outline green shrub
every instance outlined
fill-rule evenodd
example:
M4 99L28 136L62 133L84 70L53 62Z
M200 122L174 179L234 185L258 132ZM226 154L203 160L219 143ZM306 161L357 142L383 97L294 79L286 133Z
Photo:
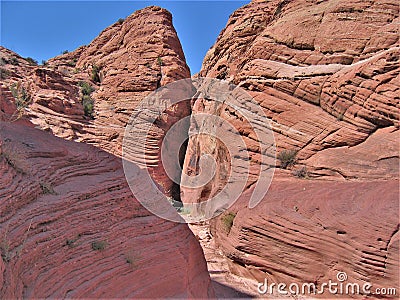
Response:
M2 66L8 64L8 60L5 58L1 57L0 60L0 65Z
M293 171L293 175L299 178L308 178L308 172L306 167L304 166L301 168Z
M287 168L292 166L296 163L296 159L297 151L295 150L284 150L280 152L277 157L280 161L281 162L281 166L283 169L287 169Z
M99 73L100 69L98 66L94 65L92 67L92 80L95 82L100 83L100 77Z
M91 245L92 249L96 251L100 251L104 250L107 246L108 245L107 242L103 241L95 241L91 243Z
M120 24L121 24L126 20L123 18L119 18L121 19L118 19L117 23Z
M157 64L158 62L159 66L163 66L164 65L163 61L161 57L157 57Z
M43 66L47 66L48 64L46 60L42 60L42 64Z
M89 96L88 95L84 95L82 98L82 103L84 110L84 112L85 116L92 117L93 117L94 100Z
M80 81L78 85L81 87L81 91L83 95L87 95L89 96L94 90L94 88L88 83L84 81Z
M12 94L15 99L15 103L18 110L21 110L28 107L31 102L31 98L29 94L27 92L25 88L20 86L19 84L13 83L9 88Z
M67 65L71 67L75 67L76 65L76 60L74 59L75 60L71 60L67 62Z
M222 221L228 233L229 233L233 225L233 222L236 216L236 213L234 213L230 212L222 217Z
M31 101L31 99L28 93L26 92L25 88L22 87L20 91L19 92L18 96L16 99L15 103L17 107L18 110L21 110L28 107Z
M9 77L10 76L10 72L6 69L2 68L0 68L0 79L4 79L3 80Z
M15 65L19 65L19 62L17 58L16 57L12 57L9 62L10 64Z
M77 235L73 238L69 239L66 240L65 245L69 247L70 248L72 248L78 245L75 243L79 240L82 235L80 234L79 234Z
M66 54L70 52L68 50L64 50L63 52L62 50L62 54Z
M26 57L25 59L29 64L34 65L38 65L38 62L34 59L30 57Z

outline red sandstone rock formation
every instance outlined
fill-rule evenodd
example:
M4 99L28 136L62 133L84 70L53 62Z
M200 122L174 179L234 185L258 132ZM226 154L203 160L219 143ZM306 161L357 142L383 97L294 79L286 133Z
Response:
M107 28L87 46L83 46L74 51L49 60L44 66L33 66L16 54L4 48L0 48L1 54L5 60L3 81L4 85L19 91L25 91L29 96L29 102L23 110L33 123L43 130L49 130L55 135L63 138L95 145L117 156L121 156L123 133L131 115L136 106L148 95L159 87L177 80L190 77L190 71L186 63L182 48L172 23L172 16L168 11L159 7L151 6L133 13L122 22L118 22ZM148 154L149 160L147 165L163 191L168 194L173 193L174 186L165 174L161 164L158 150L165 132L178 120L191 114L189 102L183 102L172 107L160 117L159 127L155 128ZM86 82L93 90L89 97L82 95L82 82ZM93 112L85 113L83 97L93 102ZM189 89L183 92L189 100L194 93ZM18 58L19 65L9 63L13 57Z
M399 50L398 41L399 7L396 1L377 1L350 3L346 1L296 1L254 1L234 12L215 44L206 55L199 77L208 77L227 80L245 89L257 102L271 121L277 148L277 154L285 150L297 151L295 164L287 170L277 170L271 188L259 206L253 209L247 208L252 190L246 192L230 211L236 214L231 232L225 231L224 216L212 221L218 247L232 260L231 270L236 273L262 280L266 277L275 282L323 282L330 278L335 279L337 271L345 271L355 282L370 281L377 286L398 286L399 248L398 226L399 130ZM259 165L261 156L259 145L249 122L244 122L239 112L206 99L197 99L193 106L193 114L201 112L220 116L237 128L246 146L253 167ZM230 168L229 159L219 156L224 146L217 143L216 149L208 149L210 138L196 136L189 141L184 168L185 173L191 170L190 164L204 154L209 154L217 161L220 172ZM182 198L184 202L203 201L201 195L214 196L226 183L221 176L216 176L204 187L198 190L183 189ZM258 178L251 168L248 187ZM277 159L277 166L283 168L283 163Z
M373 157L363 157L362 165L343 162L343 152L370 139L379 139L385 134L385 139L394 140L390 136L392 131L397 132L399 115L399 71L398 22L399 7L395 1L359 2L350 6L346 1L322 1L318 2L296 1L254 1L235 12L230 18L225 29L221 33L216 43L207 53L199 76L227 80L247 90L260 105L271 120L278 153L285 149L297 150L298 166L305 166L313 177L358 178L396 177L391 167ZM391 159L391 165L398 164L398 156L393 151L394 147L381 147L379 155L382 160ZM217 106L211 106L206 112L217 114L224 112L223 116L239 128L241 123L233 112L229 116ZM252 141L249 129L244 129L242 135L248 144L249 151L257 151L257 141ZM315 156L322 151L329 151L329 156L336 162L325 164ZM189 143L187 162L197 145ZM257 161L260 157L253 155L252 160ZM380 130L391 126L393 130ZM370 171L378 165L378 170Z
M137 298L152 297L205 298L214 296L200 245L186 225L168 222L148 213L132 195L125 178L120 160L112 154L120 155L123 132L131 114L138 103L153 90L172 81L190 76L180 44L172 24L171 13L157 7L150 7L137 12L104 30L91 44L49 60L44 66L38 66L1 46L0 120L13 123L0 123L0 298L62 298L66 297ZM166 192L170 193L171 185L158 162L157 146L168 128L181 118L190 114L189 103L182 103L164 112L155 129L154 142L148 154L152 170ZM93 112L87 114L83 100L82 82L86 82L86 90L95 89L89 96L94 102ZM29 128L34 126L65 139L78 142L66 141L37 129ZM82 142L93 144L109 152L86 145ZM189 88L188 99L193 95Z
M269 283L276 282L293 283L315 283L318 288L330 279L334 282L338 282L336 276L338 272L346 272L348 278L347 282L358 283L362 286L366 282L370 282L374 288L391 287L398 288L399 278L399 249L400 245L399 230L399 184L398 180L353 182L340 182L292 179L288 180L275 180L263 201L254 209L247 208L250 191L246 192L230 210L234 217L232 228L226 213L213 223L212 230L218 245L231 260L230 269L233 273L256 279L262 283L266 277ZM322 297L329 298L334 297L326 290Z
M63 140L45 132L19 124L0 122L0 299L19 298L162 298L166 297L191 298L206 298L214 295L201 248L186 224L178 224L163 220L149 213L132 195L123 173L120 159L108 153L89 145Z

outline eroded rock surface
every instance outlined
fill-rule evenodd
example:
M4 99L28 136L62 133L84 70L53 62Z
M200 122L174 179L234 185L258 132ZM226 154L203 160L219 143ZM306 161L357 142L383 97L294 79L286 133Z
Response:
M396 177L398 170L399 156L393 152L393 136L398 135L399 105L399 53L398 40L399 8L395 1L381 1L359 2L350 5L345 1L254 1L234 12L215 44L206 55L199 76L227 80L245 89L257 101L271 121L278 153L287 150L297 151L297 168L306 167L310 176L341 179L370 179L386 177ZM199 104L194 104L193 113L204 112L221 116L241 130L240 135L248 146L252 162L257 164L260 160L258 142L249 124L243 124L243 118L233 109L228 110L216 105ZM390 166L384 163L376 163L375 152L361 145L369 140L381 140L382 136L392 146L380 147L378 156L390 158ZM356 156L357 148L363 148L363 164L345 162L344 152L354 153L348 159ZM201 139L189 142L186 164L194 158L197 149L202 147ZM328 151L333 163L320 159L321 153ZM217 178L215 187L221 179ZM277 164L282 165L278 159ZM225 165L219 166L226 169Z
M83 46L70 53L66 53L50 60L44 66L36 66L5 48L0 48L4 63L2 80L4 88L12 90L17 100L25 92L28 100L21 106L20 111L27 115L33 124L62 138L92 144L120 157L125 127L134 109L145 97L158 88L174 81L190 77L190 71L186 63L182 48L172 22L172 16L168 11L159 7L151 6L138 11L125 19L108 27L87 46ZM178 120L191 114L189 100L167 109L162 115L150 138L147 165L163 192L172 194L175 187L166 175L160 162L159 148L166 131ZM190 99L194 92L190 89L181 91ZM175 193L179 196L179 191Z
M206 55L199 76L226 80L244 89L254 98L270 121L265 120L265 132L272 128L276 144L277 168L272 186L260 204L253 209L248 208L252 190L247 190L229 212L213 221L213 231L216 236L216 244L231 261L231 272L261 281L266 277L271 282L313 282L320 284L336 277L337 272L344 271L355 282L369 282L378 287L398 286L399 248L398 232L399 124L399 47L398 43L399 7L395 1L369 1L349 3L341 0L315 1L254 1L233 13L215 44ZM243 161L249 158L251 167L243 171L243 176L249 170L249 189L257 180L257 169L266 153L260 153L260 143L252 127L255 120L245 120L240 110L203 98L194 101L192 114L205 113L219 116L239 130L237 137L245 142L248 153L234 157ZM193 172L191 165L203 154L212 155L220 169L207 185L199 189L183 190L182 198L184 202L204 201L217 194L227 183L226 177L218 175L230 169L231 163L223 153L226 149L215 139L199 136L190 139L183 170L190 176ZM280 153L292 153L291 161L284 161L278 157ZM225 228L234 216L232 230ZM206 127L214 124L200 124Z
M191 298L206 298L214 295L201 248L186 224L180 224L166 221L151 214L133 197L125 178L120 159L104 151L89 145L63 140L45 132L19 124L0 122L0 274L0 299L19 298L162 298L166 297Z
M217 245L231 261L230 269L233 273L263 282L266 277L268 282L299 283L314 283L319 290L322 284L330 279L337 283L337 272L345 272L348 277L347 282L363 284L368 281L372 286L371 293L376 288L398 287L399 273L399 200L399 180L355 182L311 181L296 179L283 179L274 181L267 195L254 210L247 207L251 190L245 193L232 208L221 217L214 221L211 228L216 240ZM333 298L326 289L322 297Z

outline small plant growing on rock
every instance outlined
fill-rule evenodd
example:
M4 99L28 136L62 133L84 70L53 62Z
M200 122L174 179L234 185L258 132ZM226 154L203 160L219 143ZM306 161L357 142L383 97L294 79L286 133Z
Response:
M94 88L88 83L84 81L80 81L78 85L81 87L81 91L83 95L87 95L89 96L94 90Z
M287 169L287 168L292 166L296 163L296 159L297 151L295 150L284 150L280 152L277 157L280 161L281 162L281 166L283 169Z
M43 194L46 195L46 194L55 195L57 194L54 190L51 184L42 182L39 183Z
M10 167L14 169L17 173L24 174L26 174L26 171L20 166L22 158L20 158L16 152L12 152L11 150L7 150L4 146L0 155L0 158L3 158Z
M65 245L69 247L70 248L72 248L76 246L76 242L78 241L81 236L81 234L78 234L77 236L71 239L67 239L65 243Z
M85 116L92 117L93 117L94 104L94 100L89 96L88 95L84 95L82 98L82 103L84 110L84 112Z
M229 235L229 233L233 225L233 222L236 216L236 213L234 213L230 212L222 217L222 223L224 224L225 228Z
M103 241L95 241L91 243L91 245L92 249L96 251L100 251L104 250L107 246L108 245L107 242Z
M100 74L99 76L100 69L97 65L93 65L92 68L92 80L97 83L100 83Z
M8 64L8 60L6 58L0 57L0 66L2 66Z
M7 263L10 262L11 259L10 244L6 237L4 236L0 242L0 251L1 257L3 260L3 261Z
M89 83L82 81L78 84L81 88L82 95L82 99L81 99L84 110L84 112L85 116L92 117L93 117L94 101L90 96L94 89Z
M10 64L15 65L19 65L19 61L18 60L16 57L12 57L9 61Z
M15 103L17 107L18 110L21 110L28 107L31 102L31 100L30 96L27 92L25 88L20 86L19 84L13 83L9 88L12 94L15 99Z
M308 172L306 167L304 165L302 168L295 170L294 170L292 174L295 176L299 178L308 178Z
M67 62L67 65L71 67L75 67L76 65L76 61L77 63L76 59L72 60L71 60Z
M159 56L157 58L157 62L160 67L164 65L162 58Z
M0 79L4 79L3 80L8 78L10 74L10 73L7 69L1 68L0 69Z
M34 59L30 57L26 57L25 59L29 64L34 65L38 65L38 62Z
M64 50L63 52L62 50L62 54L66 54L70 52L68 50Z
M126 20L123 18L119 18L121 19L118 19L117 23L120 25Z

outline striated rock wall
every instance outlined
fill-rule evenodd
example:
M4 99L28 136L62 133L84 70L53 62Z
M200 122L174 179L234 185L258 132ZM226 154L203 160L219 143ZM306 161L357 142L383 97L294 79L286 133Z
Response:
M0 123L0 298L137 298L152 297L205 298L214 296L200 244L186 225L166 221L151 214L133 197L125 178L120 160L108 153L89 145L62 140L42 131L15 123Z
M369 179L397 177L398 169L378 163L372 152L362 158L363 164L345 162L342 152L355 152L351 150L354 146L362 144L375 135L391 141L389 148L381 147L379 156L389 158L393 165L398 165L399 160L391 133L398 134L399 106L399 47L398 40L399 8L395 1L366 1L349 4L345 1L298 1L254 1L234 12L214 45L207 53L199 76L227 80L247 90L259 104L271 120L278 153L286 149L297 151L297 168L306 167L310 176L340 179ZM257 140L253 140L247 125L241 134L243 139L249 142L248 151L252 153L252 161L258 163ZM210 106L206 113L217 114L240 127L241 119L232 112L230 117L218 106ZM187 161L193 160L192 155L202 142L198 140L189 142ZM318 154L328 150L332 162L326 165L319 158ZM393 130L380 130L389 127ZM370 171L378 166L377 171Z
M265 277L270 282L299 283L314 283L318 289L330 279L334 282L338 282L336 276L338 272L345 272L348 277L347 282L363 284L368 281L373 287L372 292L377 288L398 287L399 277L399 200L399 180L355 182L341 182L292 180L275 180L263 201L254 209L247 208L250 191L245 193L231 209L229 213L234 214L233 223L231 229L226 213L212 223L212 230L218 245L227 257L231 259L230 270L234 273L263 282ZM329 298L334 297L326 290L322 297Z
M6 72L2 81L4 85L20 91L24 90L29 96L29 102L21 112L28 116L33 124L62 138L95 145L117 156L121 156L123 135L125 128L134 109L145 97L158 88L176 80L190 77L190 71L186 63L182 48L172 22L172 16L168 11L159 7L151 6L133 13L122 22L118 22L105 29L88 45L49 60L44 66L35 66L5 48L0 48L2 58L7 62L3 67ZM159 148L166 131L178 120L191 114L189 100L171 107L161 116L149 143L147 166L165 193L172 194L175 187L165 174L160 158ZM194 92L190 89L181 91L190 99ZM81 86L86 81L90 95L84 95L85 91ZM9 63L14 56L20 62L16 65ZM93 110L89 113L85 113L86 109ZM88 103L85 108L84 97ZM179 191L174 193L179 195Z
M243 88L254 98L270 120L276 143L277 169L270 189L260 204L252 209L248 208L252 190L247 190L229 212L211 221L217 247L231 260L230 268L233 273L263 281L265 277L271 282L314 282L318 285L336 277L337 272L344 271L353 282L369 281L376 287L394 287L398 286L399 248L398 228L399 128L399 7L396 1L365 1L351 2L338 0L318 1L254 1L234 12L212 48L208 51L198 76L225 80ZM193 104L191 113L206 113L220 116L236 128L247 147L246 154L234 158L244 161L250 159L248 188L257 181L256 170L263 155L251 124L256 120L244 121L241 111L226 107L208 99L198 99ZM199 136L189 140L184 166L184 170L190 177L192 161L197 162L201 154L211 155L217 163L217 174L230 169L231 161L219 155L225 150L224 145L210 143L210 138ZM182 196L183 202L197 202L213 196L227 183L219 176L214 176L206 186L196 190L183 190ZM295 151L294 165L286 169L278 154L286 150ZM233 215L233 228L227 228ZM265 131L270 124L265 120Z

